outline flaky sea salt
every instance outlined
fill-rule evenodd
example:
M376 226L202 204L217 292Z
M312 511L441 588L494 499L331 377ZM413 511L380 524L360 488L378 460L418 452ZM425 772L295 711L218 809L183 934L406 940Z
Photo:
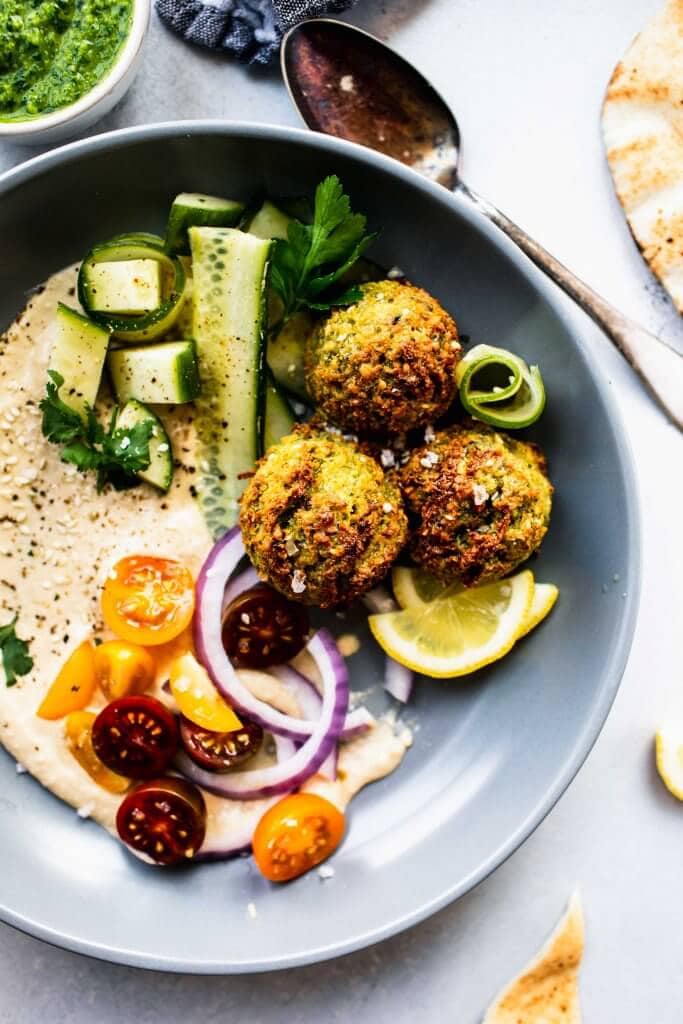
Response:
M95 804L92 802L90 802L80 806L77 810L77 816L81 819L86 819L90 817L95 808Z
M318 874L321 880L328 880L334 877L335 873L335 869L328 865L321 865L318 870Z
M296 594L302 594L306 589L306 580L304 572L296 569L292 576L291 585L292 592Z
M479 507L485 503L489 496L488 492L485 486L481 484L475 483L472 488L473 498L475 506Z
M394 452L390 449L383 449L380 454L380 460L382 467L386 469L394 467L396 462Z
M439 461L439 456L436 452L432 451L427 451L425 455L420 460L420 464L425 468L431 468L436 465Z
M15 768L18 775L25 774L27 773L27 769L20 763L16 762Z

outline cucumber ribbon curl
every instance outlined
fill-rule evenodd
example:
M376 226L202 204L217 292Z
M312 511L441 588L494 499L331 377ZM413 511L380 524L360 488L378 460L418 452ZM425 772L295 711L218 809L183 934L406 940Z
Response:
M472 417L492 426L507 429L520 429L531 425L539 419L545 406L545 389L538 365L529 366L522 358L503 348L480 344L466 353L457 368L457 380L461 405Z

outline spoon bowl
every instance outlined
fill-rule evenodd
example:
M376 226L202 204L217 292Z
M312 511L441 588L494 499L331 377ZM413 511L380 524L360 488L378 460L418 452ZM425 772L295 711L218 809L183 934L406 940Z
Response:
M293 101L309 128L365 145L396 159L450 189L455 188L461 137L457 123L446 103L429 82L404 59L368 33L333 19L320 18L304 22L290 31L282 48L283 73Z

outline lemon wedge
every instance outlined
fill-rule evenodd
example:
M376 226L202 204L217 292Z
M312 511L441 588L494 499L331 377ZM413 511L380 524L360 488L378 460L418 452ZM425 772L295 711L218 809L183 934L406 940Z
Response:
M658 731L655 738L656 764L658 772L667 789L679 800L683 801L683 731L676 731L667 729Z
M462 591L464 589L460 583L446 583L419 569L397 566L392 570L392 586L396 600L401 609L411 609L423 608L432 602ZM552 609L559 595L559 590L553 583L535 583L533 600L518 638L526 635L542 621Z
M556 585L548 583L535 583L533 600L518 638L526 635L540 623L544 620L552 609L559 595L559 591Z
M526 570L507 579L468 589L445 588L441 595L399 611L370 616L369 622L373 634L383 650L397 661L422 674L436 678L446 678L466 675L504 656L511 648L520 634L533 601L534 581L532 573Z

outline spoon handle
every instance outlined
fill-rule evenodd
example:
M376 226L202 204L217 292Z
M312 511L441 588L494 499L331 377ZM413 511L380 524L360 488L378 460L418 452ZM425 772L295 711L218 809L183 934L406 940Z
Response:
M590 316L622 353L675 425L683 431L683 356L639 325L623 315L575 275L492 204L459 181L453 190L469 202L507 235L519 248Z

